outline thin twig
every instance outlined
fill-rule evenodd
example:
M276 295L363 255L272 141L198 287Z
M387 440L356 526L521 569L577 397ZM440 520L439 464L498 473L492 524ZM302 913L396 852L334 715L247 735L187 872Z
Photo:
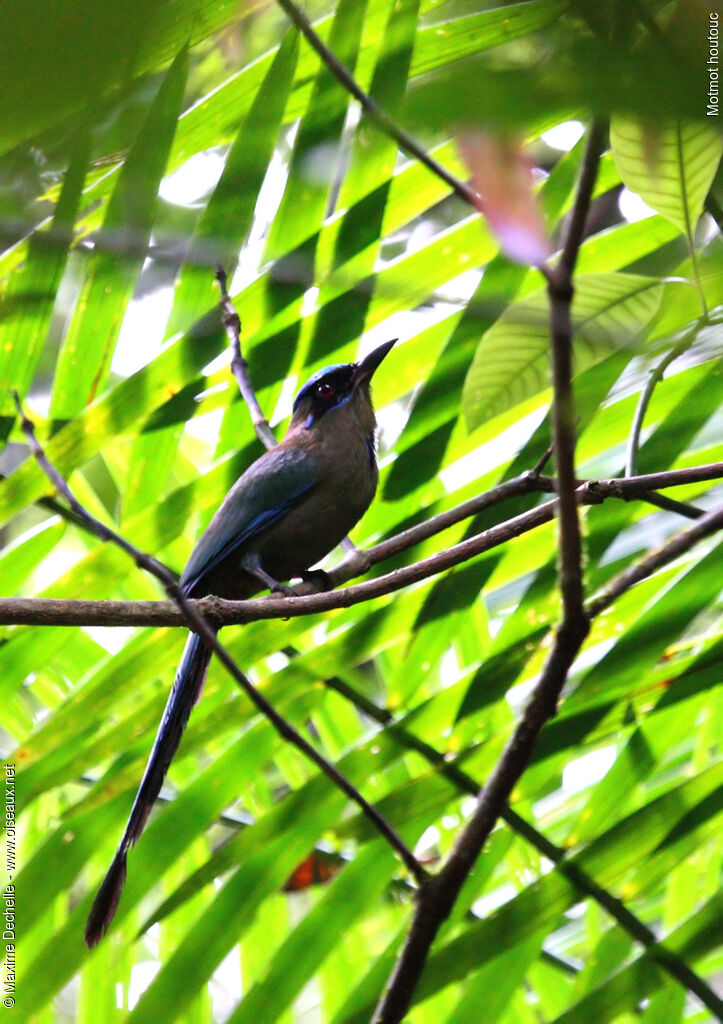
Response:
M634 585L691 548L697 542L723 528L723 506L704 514L692 527L674 537L639 561L632 564L611 580L586 602L586 610L591 617L599 614Z
M652 492L641 495L641 499L647 503L666 511L670 511L687 519L697 520L704 515L704 511L688 503L680 502L666 496Z
M321 40L306 17L291 0L277 0L280 6L319 56L323 63L352 96L359 102L370 121L396 142L400 149L417 159L433 173L447 184L464 201L475 208L478 197L476 191L455 176L430 156L412 136L393 121L374 99L362 90L350 72Z
M447 570L554 519L557 502L553 500L487 530L438 553L382 576L342 590L315 592L312 583L303 583L294 588L299 596L289 597L275 595L241 601L224 600L211 596L193 602L204 617L218 627L268 619L297 617L344 608L394 592ZM45 625L166 626L183 625L186 620L173 601L99 601L41 598L0 598L0 625ZM377 564L509 497L537 490L555 491L557 482L552 478L524 473L482 494L435 516L345 560L327 573L329 582L334 588L348 581L371 565ZM723 462L629 478L581 482L576 493L580 504L596 505L610 499L634 500L648 493L650 487L663 488L704 482L723 478Z
M699 328L699 323L694 329L686 333L683 337L648 374L647 380L638 400L627 446L625 475L634 476L638 470L638 453L643 422L655 388L662 379L665 371L669 365L689 348L697 335Z
M238 384L240 392L248 408L257 437L268 450L274 448L278 442L262 410L249 376L247 363L242 354L240 339L241 322L239 315L230 298L227 288L227 275L221 264L216 264L216 277L221 295L220 304L222 312L222 321L228 337L232 354L231 369Z
M674 486L716 480L722 475L723 461L679 470L668 470L631 477L610 478L603 480L592 480L581 483L578 489L579 500L583 503L592 502L595 495L610 496L614 495L626 501L638 499L647 500L650 492Z
M72 493L66 482L48 460L35 436L33 425L24 414L19 397L16 392L14 396L23 429L32 452L43 471L77 514L81 516L87 529L104 541L114 543L127 553L139 567L149 572L163 585L169 596L179 607L189 628L203 639L260 712L265 715L281 736L296 747L323 772L343 792L358 805L380 833L397 853L411 874L420 882L426 877L426 873L405 843L392 827L331 762L327 761L299 732L291 726L259 692L248 679L218 640L215 630L198 610L196 603L184 595L170 569L158 560L136 548L123 537L88 513Z

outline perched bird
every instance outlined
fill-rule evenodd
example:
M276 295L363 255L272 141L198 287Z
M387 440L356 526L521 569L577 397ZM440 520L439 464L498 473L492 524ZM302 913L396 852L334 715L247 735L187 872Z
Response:
M342 541L368 508L377 487L376 424L370 393L370 379L395 342L391 340L375 349L357 363L329 366L314 374L296 396L289 428L282 442L252 464L230 490L192 552L179 582L185 595L196 598L211 594L231 599L246 599L264 588L285 591L281 581L301 576ZM111 865L93 903L85 931L85 943L92 948L106 932L117 907L125 877L127 852L140 836L194 706L200 695L212 652L194 632L189 634L154 744L123 835Z

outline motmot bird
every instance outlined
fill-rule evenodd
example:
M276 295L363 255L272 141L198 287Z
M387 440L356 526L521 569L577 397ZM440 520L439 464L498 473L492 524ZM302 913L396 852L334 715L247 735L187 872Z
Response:
M369 506L377 488L376 423L370 392L370 379L396 341L390 341L375 349L357 363L332 365L314 374L300 390L294 402L289 429L280 444L257 459L234 484L191 553L180 580L181 592L193 599L211 594L230 599L246 599L264 588L288 593L281 581L307 575L307 571L343 540ZM200 696L212 652L196 633L190 632L151 752L118 849L94 901L86 926L85 941L90 948L102 938L115 913L125 879L127 853L141 835L194 706Z

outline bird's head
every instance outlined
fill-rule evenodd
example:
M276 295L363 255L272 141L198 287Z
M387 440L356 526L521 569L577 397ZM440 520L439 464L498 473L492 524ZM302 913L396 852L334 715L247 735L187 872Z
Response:
M374 349L357 363L339 364L326 367L313 374L299 392L294 402L291 427L310 429L316 426L331 412L345 408L361 417L362 421L370 419L370 429L374 428L374 418L370 392L370 382L373 374L394 345L397 338Z

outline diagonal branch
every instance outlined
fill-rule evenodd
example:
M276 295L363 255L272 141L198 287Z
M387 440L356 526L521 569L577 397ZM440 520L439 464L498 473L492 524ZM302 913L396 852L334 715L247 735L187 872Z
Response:
M512 830L555 864L557 871L581 893L597 902L624 930L645 947L651 957L666 971L683 986L696 994L706 1006L715 1012L720 1010L720 1000L702 977L694 972L678 954L660 945L653 931L626 907L624 902L598 883L579 863L577 857L570 858L566 850L550 841L544 834L506 805L499 815ZM350 701L365 715L378 723L406 749L414 750L462 792L476 796L480 789L479 783L438 750L415 735L398 722L388 710L379 707L344 681L333 678L326 680L326 685Z
M644 501L663 510L672 512L682 516L687 519L695 520L701 518L704 513L701 509L688 503L680 502L676 500L655 492L650 492L642 497Z
M636 584L687 551L700 540L723 528L723 506L707 512L689 529L677 535L639 561L634 563L613 578L586 602L586 610L590 618L598 615L608 607L620 596Z
M179 586L173 573L161 562L136 548L123 537L89 514L72 493L68 485L48 460L35 436L33 425L24 415L19 397L16 392L14 396L23 429L33 454L41 468L72 508L83 520L85 527L103 541L114 543L127 553L139 567L153 575L164 587L169 596L179 608L188 627L203 639L258 710L265 715L284 740L294 745L325 774L346 795L357 804L399 856L412 875L420 882L426 877L426 872L394 829L337 768L325 758L295 729L276 710L256 689L218 640L215 630L198 609L196 603L185 596Z
M470 186L460 180L430 156L414 138L394 121L376 102L370 95L363 91L349 71L317 35L308 19L291 0L278 0L279 5L318 55L323 63L344 87L360 104L370 121L397 143L398 147L409 155L416 158L434 174L446 183L464 202L476 207L477 194Z
M221 295L220 303L222 316L222 321L228 337L232 355L231 368L243 399L248 407L253 425L258 438L267 450L274 448L278 442L262 410L249 376L247 363L242 353L240 341L241 321L228 293L226 272L221 265L216 264L216 277Z
M458 894L498 817L504 816L506 804L512 789L529 761L539 732L555 711L557 697L580 643L574 648L577 637L571 632L567 633L564 619L557 632L554 644L529 703L493 772L482 789L474 815L457 841L449 858L441 870L421 887L416 912L402 952L389 985L375 1013L374 1024L389 1024L401 1021L407 1010L429 949L442 921L449 915ZM673 538L659 549L622 573L585 607L590 617L603 610L616 598L656 570L674 560L702 539L723 528L723 507L709 513L687 530ZM683 965L686 970L675 975L708 1006L719 1007L721 1001L696 974ZM669 949L656 944L656 959L664 961L668 970L674 971ZM646 937L642 933L635 936L644 942Z

